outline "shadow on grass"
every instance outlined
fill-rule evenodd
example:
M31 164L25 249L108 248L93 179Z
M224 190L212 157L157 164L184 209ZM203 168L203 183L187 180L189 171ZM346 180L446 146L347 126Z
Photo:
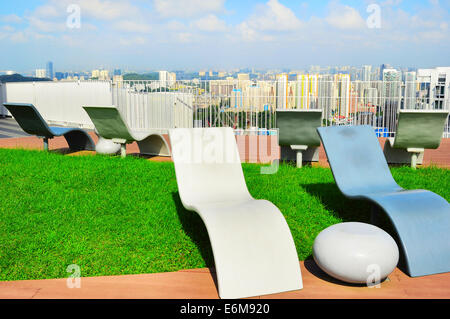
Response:
M318 183L316 184L301 184L300 186L307 192L321 201L325 209L326 209L332 213L337 217L341 218L345 222L359 222L370 223L370 215L371 205L367 201L355 200L351 200L345 197L340 191L335 183Z
M335 183L319 183L315 184L302 184L301 187L310 194L320 199L326 209L330 211L343 220L343 222L359 222L371 224L371 209L373 204L365 200L355 200L346 198L340 191ZM377 210L377 226L391 235L396 242L400 253L400 258L398 266L399 269L406 273L406 265L404 257L405 255L398 235L393 225L385 213L380 209Z
M199 215L195 212L186 210L182 203L178 192L172 192L172 197L176 207L178 216L184 231L195 244L198 248L203 259L210 270L215 284L218 289L218 286L213 255L211 245L207 231L206 227Z

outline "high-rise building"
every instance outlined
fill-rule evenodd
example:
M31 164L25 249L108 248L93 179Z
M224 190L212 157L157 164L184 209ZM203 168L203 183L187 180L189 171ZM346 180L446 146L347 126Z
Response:
M363 94L364 100L363 102L365 111L368 112L376 112L376 107L378 104L378 92L377 88L371 87L369 87L364 89Z
M417 92L416 72L406 72L405 75L405 88L404 95L403 108L406 109L415 109L416 105L416 90Z
M232 80L211 80L210 83L210 91L213 96L231 96L232 93L235 85L236 84L236 80L234 79L230 79Z
M371 81L372 67L371 65L364 65L362 69L362 76L361 80L366 82Z
M48 63L47 61L46 70L46 77L52 80L54 79L53 62L49 61Z
M35 77L38 78L46 78L47 76L46 69L36 69L35 72Z
M239 73L237 76L239 81L249 81L250 79L249 74L247 73Z
M60 81L61 80L64 78L64 73L62 72L55 72L55 78Z
M94 79L99 79L100 77L100 70L96 69L97 70L93 70L91 74L91 78Z
M298 74L297 77L295 92L296 100L295 107L299 109L308 109L317 107L318 88L319 88L318 82L319 76L315 74L309 75L311 74Z
M383 80L383 74L385 69L392 69L392 67L388 64L382 64L380 67L380 80Z
M167 71L159 71L159 77L160 85L163 87L169 87L175 85L176 81L176 73L172 73Z
M392 68L388 69L387 68L383 70L383 92L382 92L384 101L383 106L384 106L383 113L383 126L388 128L388 132L392 133L396 131L396 125L397 113L400 107L401 103L401 88L402 84L401 79L401 73L397 70Z
M333 117L332 102L332 97L334 93L333 87L334 85L334 76L327 74L325 75L319 75L318 100L318 108L324 110L324 118L329 121L331 121Z
M434 69L419 69L417 72L417 79L419 87L419 100L422 108L427 109L449 109L450 107L449 103L450 97L450 67L438 67Z
M287 109L288 105L288 74L284 73L282 74L278 74L276 77L276 92L277 96L276 103L276 108L279 109Z
M109 73L109 71L107 70L101 70L99 76L99 80L105 81L110 80Z
M93 70L91 74L91 79L97 79L103 81L107 81L111 80L110 76L109 75L109 71L107 70L101 70L95 69L97 70Z
M121 69L115 69L113 73L114 76L121 76L122 74L122 73Z
M349 116L350 110L350 86L351 88L350 75L348 74L335 74L334 77L334 85L335 93L334 97L336 98L335 110L335 117L339 120L345 118L346 120Z

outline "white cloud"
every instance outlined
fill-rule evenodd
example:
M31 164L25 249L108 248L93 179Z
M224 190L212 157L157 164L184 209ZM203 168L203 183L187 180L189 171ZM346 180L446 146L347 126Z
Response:
M189 43L193 41L194 39L194 35L192 33L186 32L181 32L183 33L178 33L177 36L178 41L182 42L183 43Z
M397 6L401 4L402 0L387 0L383 2L380 4L383 6Z
M89 15L98 19L111 20L124 17L130 17L138 15L140 11L139 8L133 5L128 1L107 1L97 0L79 0L79 4L81 8L81 14L87 13ZM73 0L69 0L69 2L73 2Z
M207 13L214 13L223 11L225 0L159 0L154 0L154 7L159 14L164 18L171 17L177 17L188 18L200 16Z
M244 40L249 41L253 41L257 40L258 36L258 34L254 29L250 28L246 22L242 22L237 28L241 35Z
M15 28L9 25L4 25L6 26L2 26L1 29L2 30L8 32L14 32L15 30Z
M66 30L66 25L64 21L64 23L58 22L54 22L48 21L34 17L29 17L31 18L28 18L30 28L37 31L45 32L49 33L54 32L61 32L65 30Z
M80 6L82 19L84 15L85 15L95 19L106 20L111 20L123 18L127 18L139 15L140 11L138 7L134 5L128 0L123 0L119 1L115 0L49 0L48 3L37 8L32 15L43 18L44 17L48 18L63 17L67 16L67 9L69 5L75 4Z
M212 14L208 15L193 22L192 21L192 26L202 31L211 32L223 32L227 30L227 26L225 22L216 16Z
M148 33L152 31L152 27L149 25L145 23L128 20L122 20L113 25L116 30L128 32L143 33Z
M62 15L62 11L57 6L49 4L46 4L39 7L34 11L33 16L43 18L52 18L57 17Z
M270 0L264 5L258 7L256 11L248 20L243 22L241 28L246 29L247 27L258 31L290 31L299 29L302 25L301 21L297 18L292 10L285 6L279 3L278 0Z
M353 29L362 28L366 27L366 23L357 10L349 6L343 5L335 4L330 6L330 12L326 19L326 20L330 25L339 29Z
M172 20L165 24L165 28L168 30L172 31L176 31L185 30L186 28L186 26L182 23L178 21L174 20Z
M11 15L6 15L0 16L0 21L7 23L13 23L17 24L22 23L23 19L20 17L14 14L9 14Z
M438 43L445 39L449 35L445 33L447 32L435 31L426 31L422 32L419 32L417 35L416 41L422 44L426 42L427 43L434 42Z
M126 38L120 38L119 40L119 44L123 46L130 46L139 45L143 45L147 44L147 40L145 37L139 36L134 36L136 37Z
M429 0L430 3L434 6L439 6L439 0Z
M27 38L24 32L20 31L15 33L10 36L11 41L17 43L23 43L27 41Z

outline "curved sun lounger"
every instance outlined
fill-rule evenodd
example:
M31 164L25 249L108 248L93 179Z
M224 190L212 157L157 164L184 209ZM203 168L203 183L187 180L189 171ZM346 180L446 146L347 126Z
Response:
M301 110L294 109L290 110L276 110L276 117L277 127L279 130L279 144L281 147L281 159L285 159L289 160L296 159L298 168L302 167L302 162L317 162L319 159L319 153L320 139L317 133L316 128L321 127L322 115L323 111L321 109L317 110Z
M153 132L143 132L131 130L123 119L118 109L113 106L85 106L83 107L88 114L94 124L99 135L105 139L108 139L115 143L121 144L121 156L126 157L126 144L137 141L141 154L161 156L170 156L169 148L164 138L161 134Z
M27 133L31 135L35 135L43 139L44 143L44 150L48 150L48 140L55 137L64 136L71 150L95 150L95 144L89 135L85 131L78 128L68 128L48 126L46 122L35 107L31 104L15 103L4 103L3 105L8 109L22 129Z
M403 248L407 273L412 277L441 273L450 271L450 205L445 199L434 193L426 190L405 190L396 183L391 174L378 141L371 126L337 126L317 128L323 144L337 185L344 195L353 199L366 199L380 207L387 214L396 230L400 241L399 245Z
M424 152L425 149L435 149L439 147L442 137L445 124L449 114L449 110L400 110L398 116L398 123L395 138L388 138L385 143L384 152L388 163L394 163L403 164L410 163L412 168L416 168L416 164L422 164Z
M288 224L278 208L269 201L253 199L246 186L235 139L232 128L196 128L192 129L171 129L169 133L180 198L185 208L197 212L206 226L212 247L215 263L220 298L242 298L302 289L302 280L297 252Z

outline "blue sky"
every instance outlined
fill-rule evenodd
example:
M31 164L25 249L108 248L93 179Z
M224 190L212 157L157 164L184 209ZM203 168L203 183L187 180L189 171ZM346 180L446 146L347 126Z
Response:
M400 66L423 67L450 66L450 0L361 0L318 0L314 1L274 0L101 0L17 0L0 2L0 37L3 47L0 51L0 70L13 70L24 72L43 67L48 60L53 60L56 70L88 70L99 67L112 68L116 67L133 70L188 69L228 69L240 67L305 69L312 65L355 65L387 63ZM71 4L76 4L80 10L80 28L66 23L70 14L66 11Z

